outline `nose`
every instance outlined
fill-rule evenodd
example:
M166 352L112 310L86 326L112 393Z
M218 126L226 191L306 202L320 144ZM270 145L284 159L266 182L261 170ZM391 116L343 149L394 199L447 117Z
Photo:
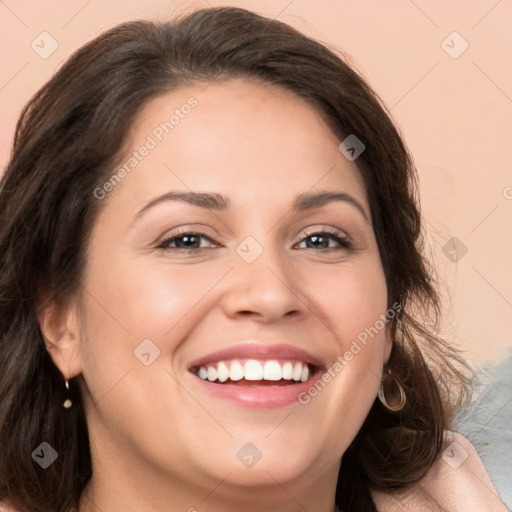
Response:
M229 274L229 281L222 297L222 307L226 315L231 318L244 318L249 317L258 323L272 323L283 317L290 318L298 318L303 315L306 307L297 287L298 280L292 266L284 262L284 257L266 247L261 255L254 262L249 263L235 253L234 260L234 267Z

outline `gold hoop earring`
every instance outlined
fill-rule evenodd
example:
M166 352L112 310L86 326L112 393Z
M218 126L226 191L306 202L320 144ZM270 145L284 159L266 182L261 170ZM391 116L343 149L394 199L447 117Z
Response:
M64 401L63 406L64 408L68 409L72 407L73 403L71 399L69 398L68 398ZM66 378L65 385L69 395L69 382Z
M402 410L406 402L406 395L402 386L397 378L391 374L390 370L388 368L387 374L383 374L383 379L379 387L378 393L378 397L382 404L389 410L394 412ZM386 398L384 388L384 380L393 381L400 395L400 399L398 403L390 404Z

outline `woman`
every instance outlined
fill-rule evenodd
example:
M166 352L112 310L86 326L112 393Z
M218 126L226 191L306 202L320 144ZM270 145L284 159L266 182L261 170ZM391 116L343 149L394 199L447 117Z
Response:
M1 419L0 500L19 511L209 510L353 511L504 509L474 449L462 436L447 431L456 406L466 397L465 365L448 344L433 334L440 306L430 271L423 257L413 164L399 135L371 88L346 63L324 47L283 24L238 8L202 9L174 23L133 22L116 27L80 49L26 106L17 128L12 158L3 178L0 200L1 285L0 315Z

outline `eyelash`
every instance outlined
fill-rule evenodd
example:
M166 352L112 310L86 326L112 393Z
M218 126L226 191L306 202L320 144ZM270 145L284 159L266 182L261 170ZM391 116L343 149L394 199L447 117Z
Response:
M316 236L325 236L329 237L339 244L341 247L335 247L321 248L321 252L329 252L339 250L349 250L353 248L352 244L347 237L341 235L338 231L323 230L321 231L313 231L305 234L304 238L298 243L300 243L309 238ZM203 247L187 249L185 248L169 247L169 244L174 242L178 239L188 236L193 236L201 238L204 238L213 242L210 238L203 233L191 231L183 231L174 234L170 237L163 240L156 248L165 251L178 251L188 253L201 251L209 248ZM312 248L306 248L310 249L316 250Z

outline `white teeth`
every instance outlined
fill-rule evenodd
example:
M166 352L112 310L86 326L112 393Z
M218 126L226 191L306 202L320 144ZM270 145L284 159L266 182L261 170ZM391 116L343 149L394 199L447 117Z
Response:
M306 382L310 377L310 369L306 363L289 361L281 362L276 360L260 361L253 359L249 359L243 365L239 360L227 361L222 361L205 366L198 367L197 375L203 380L207 380L211 382L217 381L223 383L229 379L232 381L238 381L242 379L253 381L263 380L267 381L292 380L296 382Z
M244 376L244 368L238 361L234 361L231 365L230 370L230 378L232 381L236 381L241 380Z
M286 380L292 380L293 376L293 366L291 362L287 362L283 365L282 370L282 378Z
M262 366L260 362L256 360L247 360L244 367L245 375L245 379L251 381L262 380L263 376L263 370Z
M298 362L300 363L296 363L293 369L293 372L292 377L294 381L299 381L301 380L302 368L302 363Z
M213 382L214 381L217 379L217 372L215 368L211 366L210 365L207 369L207 376L208 380Z
M281 366L278 361L266 361L263 368L263 379L266 380L277 381L281 380L282 376L282 371Z
M220 362L217 366L217 373L218 379L220 382L224 382L228 379L230 375L230 371L224 362Z

